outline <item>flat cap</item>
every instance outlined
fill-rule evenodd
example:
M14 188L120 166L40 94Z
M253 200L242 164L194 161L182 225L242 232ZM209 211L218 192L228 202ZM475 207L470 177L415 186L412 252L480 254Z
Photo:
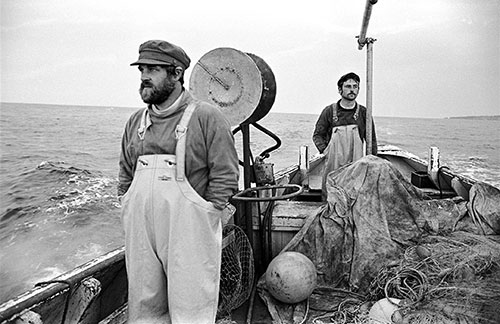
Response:
M162 40L149 40L139 46L139 57L137 61L131 64L132 65L148 64L155 65L169 65L180 66L186 69L189 67L191 61L183 49L178 46Z
M352 79L358 82L359 84L360 80L360 77L356 74L354 72L350 72L344 75L338 80L337 84L339 88L342 87L343 83L348 80L351 79Z

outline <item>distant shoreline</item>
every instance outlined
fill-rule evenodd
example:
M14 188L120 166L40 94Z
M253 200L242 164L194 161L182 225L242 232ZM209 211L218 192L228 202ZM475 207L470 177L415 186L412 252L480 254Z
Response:
M463 116L447 117L444 118L448 119L466 119L483 120L500 120L500 115L493 115L487 116L489 115L486 115L482 116Z

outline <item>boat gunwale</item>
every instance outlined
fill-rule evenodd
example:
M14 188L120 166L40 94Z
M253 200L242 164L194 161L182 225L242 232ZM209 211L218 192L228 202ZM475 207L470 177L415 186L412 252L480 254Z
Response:
M4 303L0 304L0 323L7 322L15 316L19 315L26 311L30 310L67 292L73 287L79 284L85 279L101 272L105 272L113 265L117 264L125 260L125 247L122 246L103 255L95 258L62 274L47 282L46 285L35 287L20 295L9 300Z

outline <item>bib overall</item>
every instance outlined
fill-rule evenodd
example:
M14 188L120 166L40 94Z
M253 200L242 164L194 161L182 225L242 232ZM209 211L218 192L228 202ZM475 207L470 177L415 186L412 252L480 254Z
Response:
M328 145L324 152L325 156L325 165L322 182L322 188L323 198L326 198L327 191L326 188L328 174L333 171L347 164L355 161L364 156L364 144L360 137L357 123L349 125L334 126L332 130L332 134ZM333 119L334 125L337 121L337 107L335 103L333 106ZM356 111L354 117L356 120L358 111Z
M176 154L143 155L138 158L136 170L130 187L122 199L122 218L126 240L126 262L129 286L128 307L129 323L165 323L182 324L215 323L218 301L222 238L221 211L215 208L213 204L203 199L191 186L187 180L184 170L186 133L188 122L196 106L191 104L186 110L176 130L177 143ZM147 128L143 134L147 136Z

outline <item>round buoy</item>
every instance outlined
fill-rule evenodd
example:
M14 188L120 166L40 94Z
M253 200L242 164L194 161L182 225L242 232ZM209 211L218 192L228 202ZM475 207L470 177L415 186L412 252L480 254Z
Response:
M312 294L317 282L317 276L316 269L311 260L304 255L298 252L285 252L280 254L271 261L267 269L265 276L266 283L268 290L273 297L280 301L291 304L300 302L306 299Z
M390 298L390 300L387 298L383 298L375 303L370 309L369 314L370 324L389 324L393 323L392 316L394 312L398 310L398 305L400 302L400 300L395 298Z

